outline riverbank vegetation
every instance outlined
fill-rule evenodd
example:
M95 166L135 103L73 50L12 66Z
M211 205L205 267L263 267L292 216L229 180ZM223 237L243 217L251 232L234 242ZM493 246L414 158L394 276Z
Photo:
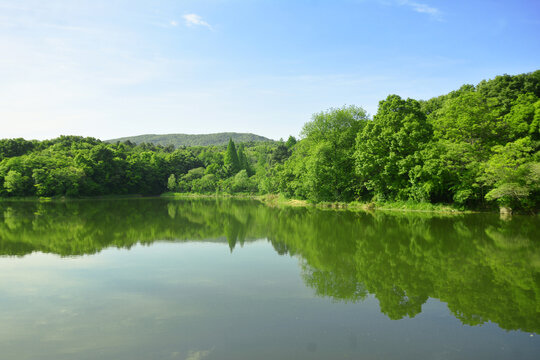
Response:
M168 192L212 194L218 193L279 194L287 198L319 203L360 203L445 204L459 208L495 208L499 206L537 212L540 202L540 71L512 76L506 75L474 85L465 85L456 91L425 101L391 95L380 102L378 111L372 118L359 106L344 106L314 114L312 120L304 125L300 138L289 137L287 141L235 144L231 139L227 146L202 146L177 148L146 143L136 145L128 141L109 144L93 138L67 136L45 141L29 141L22 139L0 139L0 197L33 196L67 196L71 197L133 194L154 195Z

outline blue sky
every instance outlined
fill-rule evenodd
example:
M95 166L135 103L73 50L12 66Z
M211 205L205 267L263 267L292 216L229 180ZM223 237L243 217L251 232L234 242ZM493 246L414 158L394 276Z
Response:
M97 137L103 139L148 133L209 133L225 131L250 132L277 139L299 134L304 123L310 120L312 114L333 107L355 104L375 115L378 103L389 94L425 99L505 73L516 74L540 69L540 1L503 1L365 0L335 1L307 0L289 1L225 0L159 1L109 0L0 0L0 138L15 137L42 139L68 134Z

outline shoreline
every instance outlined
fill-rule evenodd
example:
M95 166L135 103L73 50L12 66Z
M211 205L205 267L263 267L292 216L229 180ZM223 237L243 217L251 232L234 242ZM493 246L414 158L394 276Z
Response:
M462 209L445 204L418 203L410 202L386 202L382 203L368 202L324 202L314 203L307 200L295 199L289 199L277 194L258 195L241 193L234 194L218 193L211 194L189 193L175 193L168 192L158 195L152 195L146 196L138 194L120 195L109 195L82 197L22 197L0 198L0 203L10 201L25 202L83 201L92 200L119 200L142 199L158 198L195 199L226 199L255 200L272 207L296 207L315 208L325 210L376 211L407 212L432 213L457 214L488 213L498 214L497 210L476 210ZM523 215L536 216L536 213L515 213L515 215Z
M261 202L268 206L311 207L320 209L335 210L387 211L420 212L447 213L457 214L478 213L495 213L495 211L478 211L457 209L448 205L438 204L395 202L382 203L340 202L327 202L313 203L306 200L294 199L288 199L276 194L264 195L238 194L207 194L185 193L165 193L159 196L179 199L214 198L256 200Z

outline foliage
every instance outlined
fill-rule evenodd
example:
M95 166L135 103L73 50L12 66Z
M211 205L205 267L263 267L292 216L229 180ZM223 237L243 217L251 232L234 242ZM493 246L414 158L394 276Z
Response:
M501 76L472 85L467 84L454 91L428 100L403 99L397 95L391 95L381 102L378 110L372 120L361 107L345 106L317 113L304 126L299 140L290 135L287 141L274 142L249 134L222 133L196 136L170 135L143 136L114 143L74 136L62 136L56 139L41 141L18 139L0 139L0 197L23 196L80 196L136 194L149 195L170 191L212 193L230 193L241 192L272 194L315 202L349 202L353 201L398 202L454 205L463 208L487 209L503 206L534 213L540 208L539 172L540 130L540 70L526 74ZM194 146L175 148L178 143L164 141L176 138Z
M174 174L171 174L168 179L167 184L167 189L170 191L175 191L177 187L177 183L176 178Z
M28 141L21 138L15 139L0 139L0 161L5 158L20 156L25 154L35 149L40 143L36 141Z
M513 207L528 207L527 201L533 199L532 193L537 197L540 190L540 152L533 153L534 148L533 143L529 137L525 137L505 145L506 146L498 145L493 148L493 154L487 162L483 176L483 180L494 188L485 195L488 200L497 200L501 205Z
M5 177L4 186L7 192L14 195L21 195L24 189L24 179L20 172L14 170L10 170Z
M411 173L415 168L423 166L421 152L432 138L432 129L421 109L420 104L414 99L403 100L398 95L391 95L385 100L380 102L379 110L372 121L357 136L355 157L357 174L367 190L372 192L375 197L381 199L405 199L411 197L416 190ZM419 200L425 200L430 194L421 194Z
M274 163L278 163L282 164L283 163L290 157L291 153L290 149L284 144L279 144L274 151L272 155L272 160Z
M295 151L285 164L283 181L281 183L281 189L288 194L316 201L350 201L354 198L357 182L354 173L354 163L353 154L356 135L368 122L368 117L364 109L354 106L345 106L341 108L335 108L313 115L312 121L305 124L302 133L303 138L295 147Z
M226 171L228 175L235 175L241 168L240 160L239 160L235 144L230 138L225 155L224 160L224 164Z
M285 143L286 147L290 149L292 149L297 142L297 139L293 136L291 135Z
M248 175L249 176L253 175L253 170L251 165L247 158L246 154L245 153L245 148L244 144L240 144L238 148L237 155L238 153L238 160L239 168L246 171Z

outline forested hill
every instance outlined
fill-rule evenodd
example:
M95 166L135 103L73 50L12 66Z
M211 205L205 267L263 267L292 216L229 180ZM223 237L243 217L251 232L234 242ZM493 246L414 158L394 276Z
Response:
M150 134L106 140L105 142L112 143L129 141L135 144L149 143L166 146L173 145L174 147L185 146L197 146L220 145L227 145L230 138L236 143L261 142L273 142L273 140L265 137L249 133L245 133L223 132L224 133L204 134L164 134L162 135Z

